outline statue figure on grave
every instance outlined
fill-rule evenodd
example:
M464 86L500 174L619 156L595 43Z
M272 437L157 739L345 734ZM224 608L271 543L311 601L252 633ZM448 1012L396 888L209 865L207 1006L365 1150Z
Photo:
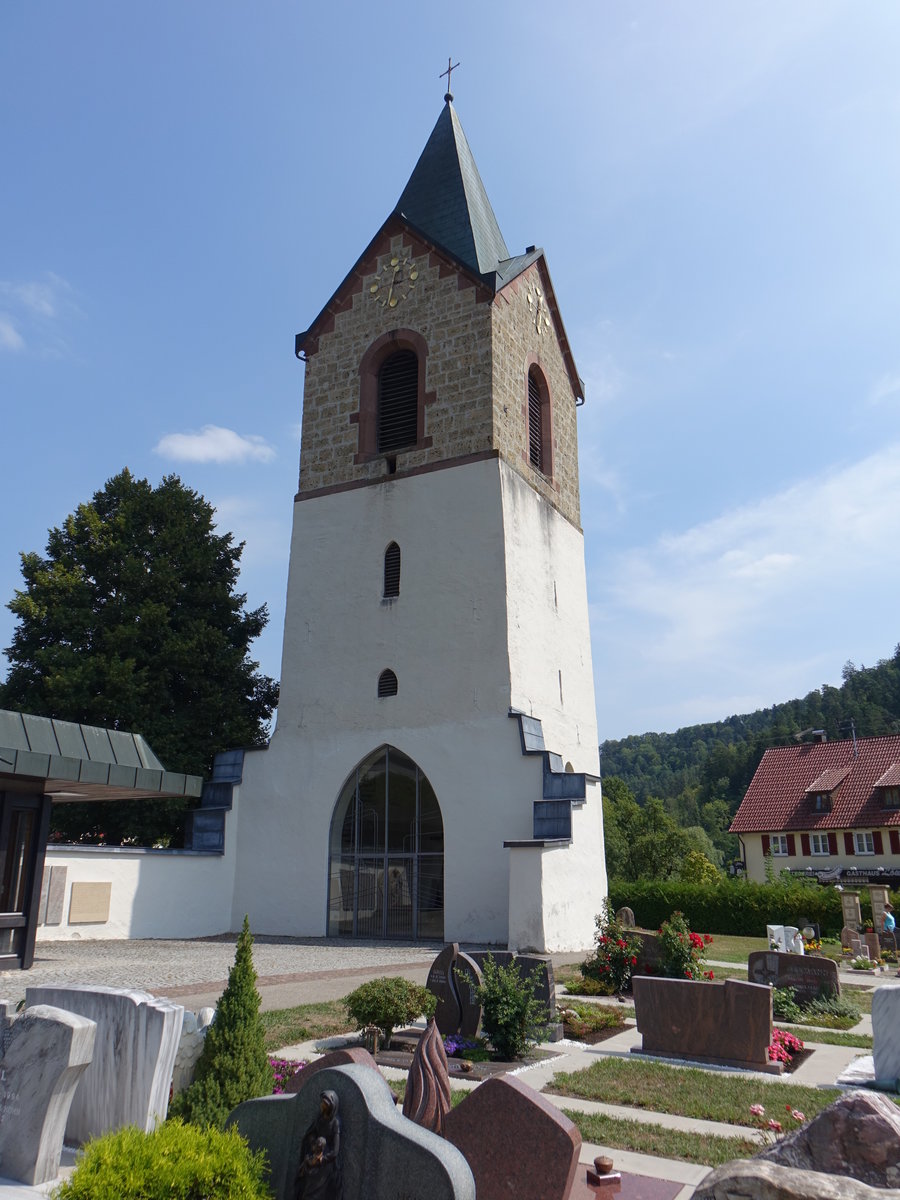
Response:
M295 1180L294 1200L344 1200L340 1159L340 1121L338 1115L338 1095L329 1089L320 1094L320 1113L304 1135L301 1145L301 1157Z

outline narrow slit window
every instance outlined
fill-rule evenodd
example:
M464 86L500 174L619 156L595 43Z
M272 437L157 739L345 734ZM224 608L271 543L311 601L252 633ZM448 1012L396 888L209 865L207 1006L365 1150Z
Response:
M386 669L379 675L377 694L379 698L394 696L398 694L398 682L396 674L391 669Z
M419 367L417 355L412 350L401 350L387 358L381 365L378 375L377 453L386 453L414 445L417 440L418 418L418 387Z
M384 557L383 592L384 598L399 597L400 585L401 553L398 544L393 541L386 549Z
M528 414L529 462L540 471L544 471L543 405L540 385L535 372L531 370L528 375Z

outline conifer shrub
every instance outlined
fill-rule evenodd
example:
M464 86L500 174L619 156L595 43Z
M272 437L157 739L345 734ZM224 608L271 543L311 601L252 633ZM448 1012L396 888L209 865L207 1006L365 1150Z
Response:
M214 1020L207 1030L204 1046L197 1064L195 1079L189 1088L174 1097L168 1109L171 1115L199 1125L222 1127L228 1114L243 1101L272 1093L274 1074L265 1046L264 1028L259 1014L260 1002L252 956L252 937L246 915L242 931L238 938L234 963L229 974L228 983L217 1004Z
M427 1019L434 1015L438 999L426 988L399 976L395 977L381 977L367 982L345 997L344 1001L349 1019L361 1028L374 1024L383 1032L383 1045L388 1046L394 1028L407 1024L423 1014Z
M253 1153L235 1128L225 1131L210 1127L204 1128L170 1119L150 1133L129 1126L88 1141L71 1176L54 1190L54 1200L271 1200L265 1152Z
M515 960L505 967L496 963L489 953L481 964L482 982L475 990L482 1009L482 1029L500 1058L509 1061L522 1057L537 1040L539 1031L547 1019L545 1006L535 993L540 980L543 967L524 977Z

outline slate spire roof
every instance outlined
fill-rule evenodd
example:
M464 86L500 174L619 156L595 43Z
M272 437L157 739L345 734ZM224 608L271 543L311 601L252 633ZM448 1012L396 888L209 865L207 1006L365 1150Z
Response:
M435 126L394 210L435 244L449 251L462 264L481 276L497 271L498 264L509 259L510 255L489 200L460 122L451 102L448 98Z

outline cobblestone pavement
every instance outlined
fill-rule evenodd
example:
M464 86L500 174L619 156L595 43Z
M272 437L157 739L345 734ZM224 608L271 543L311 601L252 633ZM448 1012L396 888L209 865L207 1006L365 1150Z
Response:
M38 943L32 969L0 972L0 998L19 1002L28 986L81 983L142 989L153 993L177 995L178 991L224 985L234 960L236 934L188 940L101 940L70 942ZM352 943L326 939L280 938L260 935L254 939L254 963L260 984L307 975L340 974L380 967L395 968L402 965L431 964L437 951L434 945L396 943Z

